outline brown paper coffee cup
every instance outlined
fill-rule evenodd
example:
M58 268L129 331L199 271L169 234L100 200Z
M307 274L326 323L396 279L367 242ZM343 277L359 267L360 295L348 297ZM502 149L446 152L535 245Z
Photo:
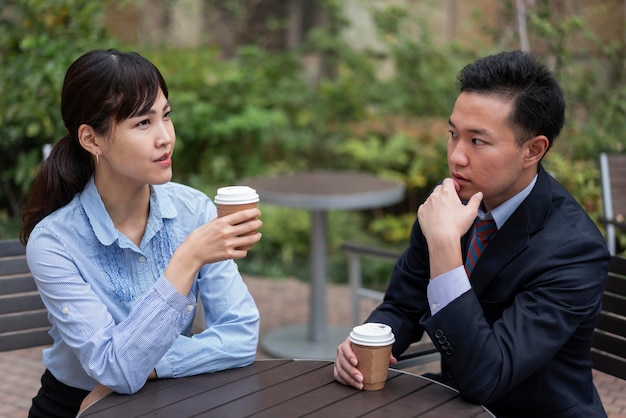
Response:
M222 217L243 210L257 208L259 199L259 197L255 190L246 186L226 186L228 187L219 188L214 201L217 208L218 217ZM238 248L238 249L249 250L254 246L252 245ZM252 231L242 235L253 235L258 231Z
M252 203L240 204L216 204L218 215L218 217L222 217L240 211L248 209L257 208L257 201Z
M376 323L368 323L354 327L350 335L351 344L358 361L357 367L363 376L363 390L379 390L384 388L387 377L392 346L395 340L394 334L388 325Z
M389 362L391 353L392 345L382 346L365 346L358 344L352 343L352 347L358 359L358 369L363 376L363 390L371 391L383 389L385 385L388 375Z

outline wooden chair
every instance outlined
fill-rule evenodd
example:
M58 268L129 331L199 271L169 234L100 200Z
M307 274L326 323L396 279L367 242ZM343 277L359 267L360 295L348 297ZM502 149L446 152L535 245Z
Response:
M601 185L603 202L603 216L601 220L606 228L606 239L608 248L612 255L616 255L616 229L626 232L626 154L612 154L602 153L599 158L600 166Z
M43 345L52 344L52 339L48 333L50 326L47 317L47 311L40 297L26 261L25 248L19 240L5 240L0 242L0 352Z
M612 256L607 280L604 293L602 310L595 329L591 353L594 368L605 373L621 378L626 380L626 259L616 256Z
M362 286L361 261L363 257L385 260L391 262L395 262L401 254L395 251L353 243L345 242L341 245L348 258L348 273L352 299L351 303L352 313L352 321L353 325L357 325L361 323L359 316L360 299L370 299L381 303L385 294ZM440 356L439 352L426 334L421 340L411 345L398 359L398 363L393 368L402 369L439 360Z

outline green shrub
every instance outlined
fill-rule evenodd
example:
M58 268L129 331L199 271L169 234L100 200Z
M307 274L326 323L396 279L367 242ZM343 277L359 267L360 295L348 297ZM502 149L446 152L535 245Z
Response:
M345 281L346 262L340 249L341 241L349 240L397 248L405 247L420 202L447 173L446 151L447 119L456 98L455 78L460 68L477 56L517 46L500 44L501 32L493 30L494 42L489 48L468 39L469 48L435 43L427 15L413 16L405 10L393 7L373 13L386 49L374 52L354 50L337 36L343 21L336 1L324 1L330 11L330 26L313 29L300 51L270 52L254 46L241 46L232 59L223 60L210 48L191 49L130 47L153 61L162 71L168 83L178 141L174 157L175 180L197 187L212 197L218 187L252 176L323 168L360 170L403 181L408 190L404 202L378 210L329 212L329 276L336 281ZM59 94L65 69L79 55L92 48L120 47L102 29L102 12L107 3L82 0L43 1L39 0L0 0L1 10L8 10L0 23L0 118L0 170L3 180L0 192L0 237L15 234L20 205L40 161L42 145L56 141L64 132L59 112ZM624 152L623 130L626 117L625 44L602 45L601 56L581 64L568 49L567 37L580 32L593 41L594 37L578 17L555 22L543 0L529 14L529 29L534 39L545 39L545 56L554 62L568 102L566 126L554 149L546 156L545 165L597 220L601 209L597 162L599 151ZM243 271L270 276L308 276L309 218L307 211L262 204L263 240L240 265ZM318 83L306 84L302 73L301 57L313 53L324 58L324 75ZM364 271L366 283L388 280L388 266L375 262ZM395 62L395 72L382 81L374 74L386 59Z
M7 1L0 1L0 88L2 98L0 102L0 173L3 180L0 190L0 212L5 211L12 217L17 217L22 200L29 188L42 156L42 146L56 141L63 135L64 129L60 114L60 91L65 71L72 61L88 49L110 47L114 43L105 34L101 21L104 8L107 2L95 2L87 0L61 0L55 1L27 0Z

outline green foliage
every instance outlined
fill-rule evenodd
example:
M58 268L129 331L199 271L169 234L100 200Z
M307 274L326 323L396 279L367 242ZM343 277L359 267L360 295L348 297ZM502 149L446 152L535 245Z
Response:
M336 211L329 212L329 276L336 281L345 280L346 261L339 247L344 239L396 248L405 246L420 202L447 173L446 153L447 119L457 94L455 81L458 70L477 56L518 46L500 44L502 29L485 28L494 38L496 47L472 40L462 43L473 48L435 42L428 13L415 15L399 7L371 8L384 50L355 50L338 35L346 21L341 14L341 1L323 0L329 16L328 25L310 30L304 45L296 51L269 52L258 47L240 45L232 59L224 60L211 48L178 49L165 47L153 50L133 46L158 66L168 82L177 137L174 159L176 181L193 185L213 197L217 188L250 176L324 168L360 170L403 181L407 188L406 200L394 207L360 212ZM41 158L41 145L55 142L65 132L59 113L61 81L69 63L91 48L106 48L115 45L102 28L102 13L107 3L84 0L0 0L0 92L0 169L3 181L0 191L0 238L16 233L15 217ZM557 22L544 1L538 1L527 17L532 41L542 43L545 57L554 64L568 103L566 127L544 163L595 219L599 217L601 200L596 159L600 151L623 152L623 130L626 117L626 46L619 42L601 46L601 54L584 62L574 59L587 51L573 49L567 38L579 36L598 46L596 38L577 15ZM306 211L261 204L264 238L240 264L242 271L276 277L288 275L307 277L309 216ZM303 79L302 58L314 56L323 59L321 78L312 82ZM364 268L366 283L388 279L390 266L375 261ZM381 64L393 61L395 69L383 80L376 76ZM236 15L243 14L245 4L239 0L224 3ZM515 19L513 2L507 1L510 19Z
M345 83L342 76L335 81L325 81L316 88L306 86L301 76L301 67L296 56L290 53L274 54L265 52L255 47L242 47L233 60L220 61L214 53L203 49L191 50L177 50L148 54L161 70L168 81L178 141L175 158L185 163L176 166L176 176L181 180L195 173L205 176L214 183L233 182L240 178L270 171L293 171L326 162L327 166L332 166L332 148L341 122L354 117L355 104L360 98L347 98L349 89L356 90L353 83Z
M18 236L19 224L18 220L14 217L9 216L6 212L0 211L0 240L11 239L17 239Z
M544 42L554 62L554 69L561 83L568 104L567 123L565 134L569 146L568 153L572 158L579 159L595 158L600 152L620 152L624 145L623 136L624 120L626 120L626 73L624 69L626 64L626 44L616 41L605 46L585 24L582 16L574 15L556 22L552 17L547 3L541 1L537 8L529 16L529 24L535 36ZM601 54L595 59L584 61L574 59L575 55L591 54L589 47L600 48ZM599 6L590 10L590 14L607 13L604 9ZM579 39L586 41L572 45L571 39Z
M407 242L417 209L433 187L447 175L446 145L447 125L443 119L412 118L408 120L403 118L388 117L378 120L372 119L355 127L352 134L337 149L337 153L352 164L348 168L374 173L401 181L407 186L406 201L394 208L388 208L381 214L370 219L368 231L382 242L398 244Z
M334 150L342 142L348 121L359 119L363 113L365 100L355 78L368 78L366 70L353 71L351 66L342 64L335 78L324 80L313 86L305 84L297 56L292 53L271 54L254 47L243 47L238 50L235 58L222 62L214 52L206 49L154 51L146 54L161 70L168 82L177 136L175 155L175 175L177 180L198 188L213 196L217 187L239 181L243 178L265 173L298 171L313 168L335 168L347 165ZM239 266L247 272L275 276L294 275L305 279L307 270L309 221L308 212L262 205L263 240ZM329 247L334 253L344 238L361 235L362 222L356 213L329 213L329 223L334 226L329 229ZM330 270L345 271L345 259L330 257ZM349 60L357 60L356 54L351 54ZM345 47L339 43L337 51Z
M259 206L262 213L261 219L265 222L262 229L263 239L254 248L246 259L238 261L241 269L252 274L260 274L277 277L288 275L306 278L306 263L302 262L308 253L308 234L310 222L307 211L261 204ZM287 241L290 245L284 245Z
M459 69L474 57L473 53L453 45L439 45L432 37L433 30L428 14L416 15L408 13L403 7L392 6L385 8L369 7L377 26L378 32L387 52L379 54L378 58L391 60L395 67L395 74L391 79L373 86L380 112L391 114L416 115L422 116L447 116L458 92L454 81ZM433 1L424 1L432 6Z
M99 21L106 2L94 2L87 0L59 0L54 2L39 0L0 0L0 89L1 93L0 111L0 170L3 180L0 196L0 207L9 208L11 216L17 216L23 195L27 192L42 156L41 149L44 144L51 143L63 135L64 129L59 110L61 85L67 67L80 54L92 47L110 45Z
M605 228L600 220L603 214L600 173L599 172L597 160L591 159L570 160L556 149L550 151L544 160L544 166L548 172L552 174L577 200L595 222L601 231L605 233ZM626 255L626 235L618 229L616 230L617 248L617 254Z
M602 212L601 201L601 192L600 179L597 160L580 160L572 161L567 158L556 149L551 149L543 160L544 168L552 175L572 194L576 197L578 201L591 217L597 221L600 217Z

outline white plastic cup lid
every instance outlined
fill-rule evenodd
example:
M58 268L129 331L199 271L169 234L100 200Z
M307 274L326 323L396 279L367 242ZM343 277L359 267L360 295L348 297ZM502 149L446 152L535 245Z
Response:
M390 326L379 323L367 323L362 325L354 327L350 335L350 340L354 343L369 346L385 346L395 342L395 338Z
M214 201L215 204L233 205L258 202L259 200L259 196L256 191L256 190L247 186L225 186L227 187L218 188Z

